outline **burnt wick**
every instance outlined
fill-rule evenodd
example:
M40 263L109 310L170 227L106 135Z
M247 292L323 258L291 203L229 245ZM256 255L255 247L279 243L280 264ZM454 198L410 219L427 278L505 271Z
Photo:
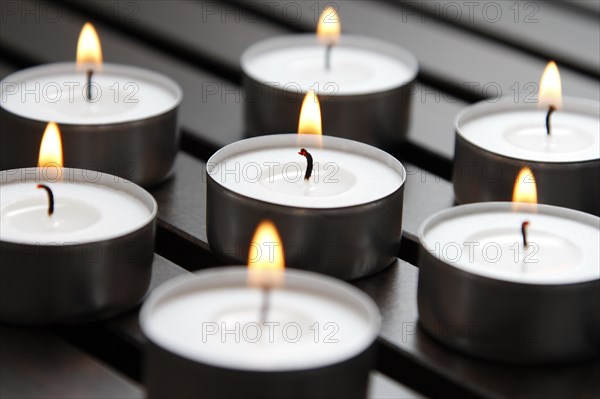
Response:
M333 44L329 44L326 46L325 53L325 66L326 70L330 70L331 58L331 54L333 46Z
M87 100L90 101L91 101L92 97L92 81L93 71L94 70L90 69L88 70L87 71L87 88L86 92Z
M307 161L307 167L304 178L305 180L309 180L312 174L313 168L313 160L312 156L306 149L302 148L298 153L298 154L306 157Z
M552 105L550 105L546 116L546 123L545 121L547 134L549 136L551 133L551 125L550 123L551 115L556 111L556 107Z
M270 288L266 287L264 287L262 291L263 292L262 299L262 303L260 311L260 324L264 324L267 320L268 313L270 306Z
M529 221L524 221L521 226L521 230L523 242L523 248L527 248L528 244L527 234L527 230L530 223Z
M44 189L46 192L48 196L48 216L51 216L54 212L54 198L52 190L47 186L42 184L38 184L37 187L39 189Z

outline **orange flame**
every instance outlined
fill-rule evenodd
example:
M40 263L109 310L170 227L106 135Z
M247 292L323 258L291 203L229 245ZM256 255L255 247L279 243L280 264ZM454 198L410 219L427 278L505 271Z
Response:
M271 288L281 286L283 282L285 265L285 261L282 241L274 224L270 221L262 221L257 228L250 244L248 256L248 281L251 286L262 288Z
M560 75L556 62L552 61L547 64L541 78L538 99L538 105L543 108L548 108L549 106L553 106L558 110L562 109L562 87Z
M42 137L38 160L38 167L54 167L61 168L63 165L63 159L61 135L57 124L53 122L49 122Z
M92 24L88 22L83 27L79 36L77 48L77 66L78 70L100 70L103 62L102 51L100 40L96 31Z
M515 181L513 193L513 202L522 203L528 203L537 204L537 189L535 179L533 173L529 167L523 167L520 171Z
M325 8L319 17L319 21L317 27L317 36L320 42L327 45L332 45L336 44L339 40L341 32L341 26L339 18L335 8L330 6Z
M309 134L322 135L321 115L320 104L317 96L314 90L310 89L305 96L302 105L300 113L298 132L300 134Z

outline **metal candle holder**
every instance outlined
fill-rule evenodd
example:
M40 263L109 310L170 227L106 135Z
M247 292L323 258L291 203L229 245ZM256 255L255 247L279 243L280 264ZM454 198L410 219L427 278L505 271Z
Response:
M143 203L150 212L150 220L137 230L123 236L94 242L66 244L29 244L0 241L0 321L21 324L34 324L66 322L70 323L103 319L127 310L138 304L145 295L150 283L154 250L155 224L157 205L152 196L139 186L107 174L94 174L94 183L128 193ZM1 171L1 184L26 181L44 183L43 172L36 168ZM63 176L69 176L69 182L89 183L84 177L86 171L77 169L63 169Z
M426 249L425 232L448 218L466 214L474 210L510 210L512 205L508 203L483 203L466 205L441 211L431 217L421 225L419 235L420 242L418 296L419 321L426 331L439 341L452 348L475 357L504 362L530 364L564 363L589 359L600 355L600 279L585 282L565 284L533 284L504 281L467 272L445 262ZM538 212L543 215L550 209L570 219L598 227L598 218L578 211L550 206L538 205Z

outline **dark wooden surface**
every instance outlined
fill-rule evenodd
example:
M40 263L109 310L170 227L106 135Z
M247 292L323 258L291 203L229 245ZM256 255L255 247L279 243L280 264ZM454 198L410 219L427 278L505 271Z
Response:
M487 3L499 3L504 17L492 24L478 12L456 19L445 9L435 9L435 3L398 0L360 1L337 1L344 31L377 37L401 45L415 54L421 65L413 105L408 142L394 154L404 162L408 172L403 221L404 239L398 261L380 274L353 282L375 299L385 318L379 342L378 371L373 371L369 396L374 398L453 397L539 397L574 398L597 397L600 393L600 361L556 367L520 367L491 363L463 356L438 344L419 328L416 304L417 277L416 234L419 224L435 211L454 205L450 181L453 153L453 118L466 104L497 94L514 95L517 87L520 101L528 93L526 84L536 83L548 58L559 60L565 94L600 99L598 2L477 2L482 8ZM77 37L83 21L92 20L101 36L105 61L143 66L171 76L183 87L185 96L179 113L183 137L173 179L151 190L159 204L159 219L152 287L181 274L222 264L210 254L205 231L205 162L214 150L244 137L239 56L249 44L276 35L314 30L315 15L311 7L324 7L320 2L160 1L64 1L48 2L1 0L0 77L22 67L46 62L74 60ZM102 323L41 329L0 326L0 398L144 397L141 363L146 342L140 330L136 310ZM525 23L525 12L533 10L537 23ZM521 13L516 22L509 14L516 3ZM465 2L451 2L466 10Z

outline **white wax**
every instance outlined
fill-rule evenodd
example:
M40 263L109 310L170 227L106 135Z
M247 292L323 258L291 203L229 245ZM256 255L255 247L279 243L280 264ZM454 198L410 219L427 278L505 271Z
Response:
M329 70L325 68L325 46L317 41L315 35L293 35L268 40L249 50L242 59L242 66L245 72L254 79L281 89L308 91L312 87L318 94L341 95L354 95L374 93L394 89L413 80L417 72L416 62L412 56L400 48L371 39L362 38L350 35L343 35L339 44L332 49Z
M384 152L373 147L360 143L333 137L323 137L323 148L319 147L318 136L287 134L258 137L237 142L217 152L209 161L209 172L213 179L224 187L239 194L262 201L288 206L310 208L338 208L359 205L378 200L390 195L401 187L405 178L404 169L400 163ZM312 155L315 169L309 181L303 180L308 161L297 153L303 147Z
M136 121L164 114L178 106L182 97L181 90L172 80L153 72L138 68L108 64L104 64L101 71L94 73L92 81L92 101L87 101L86 92L86 74L76 70L76 63L55 63L22 70L6 77L1 84L1 103L3 108L12 113L25 118L46 122L53 121L62 124L72 124L89 125L122 123Z
M496 279L514 282L536 284L561 284L576 283L600 279L600 258L598 247L600 240L600 219L594 216L562 208L550 206L527 206L517 212L511 211L512 203L484 203L457 207L439 217L434 216L424 224L421 236L430 252L450 265L474 274ZM525 221L529 221L528 234L529 247L524 250L520 225Z
M35 244L51 244L56 245L93 242L117 237L133 232L148 223L151 218L151 212L140 200L125 192L97 184L68 182L46 183L53 191L55 203L54 215L48 216L48 199L46 191L36 188L37 182L17 182L0 185L0 240L7 242Z
M481 104L466 110L458 119L457 132L468 141L488 151L511 158L543 162L576 162L600 159L600 104L587 104L579 106L574 102L565 98L565 109L554 112L551 117L551 136L547 135L545 124L546 110L536 110L532 105L516 104L505 101L497 104Z
M283 371L322 367L351 358L365 350L377 336L380 322L377 308L365 294L342 282L326 276L292 270L286 271L285 286L271 290L270 307L266 320L271 326L259 323L263 294L260 289L247 287L246 268L229 267L199 272L196 278L189 277L169 282L158 288L144 306L140 316L143 331L153 341L162 347L181 356L212 365L228 368L261 371Z

